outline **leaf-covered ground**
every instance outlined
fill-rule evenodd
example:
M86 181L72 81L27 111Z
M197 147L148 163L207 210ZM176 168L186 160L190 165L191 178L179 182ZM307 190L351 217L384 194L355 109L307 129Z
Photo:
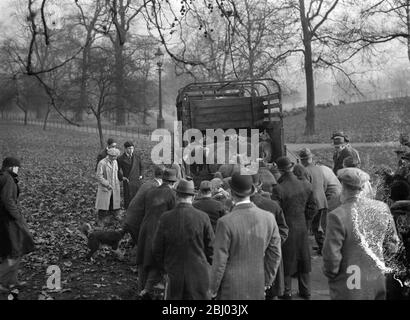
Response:
M37 126L26 126L15 124L5 124L3 121L0 125L0 157L15 156L21 159L20 182L21 192L20 203L22 211L33 233L37 246L37 250L24 258L20 280L29 282L27 287L20 291L19 299L42 299L50 297L54 299L134 299L136 294L136 282L137 278L136 267L131 262L130 256L126 255L124 262L118 261L109 249L101 249L94 263L88 262L84 257L87 251L86 241L77 228L84 222L89 222L94 226L96 222L96 216L94 208L97 186L94 176L95 158L100 151L97 136L57 129L44 132ZM47 281L47 268L52 265L57 265L61 270L62 291L50 292L45 288ZM143 151L142 158L148 161L149 141L139 141L136 146ZM118 140L120 146L125 141Z
M353 142L372 142L397 141L400 133L409 131L410 125L410 98L398 98L396 99L357 103L336 106L326 109L316 108L316 130L317 134L311 137L305 137L303 134L305 127L305 113L286 117L284 120L285 142L289 143L299 143L308 142L325 143L330 142L331 133L338 130L343 130L349 134Z

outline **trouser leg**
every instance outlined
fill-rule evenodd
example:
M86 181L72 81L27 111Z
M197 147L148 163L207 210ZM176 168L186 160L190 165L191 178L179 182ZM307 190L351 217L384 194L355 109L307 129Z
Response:
M306 297L310 297L311 293L311 290L310 285L311 287L310 278L310 273L298 273L298 280L299 294Z
M21 262L21 258L16 258L18 259L6 259L1 263L0 268L0 284L7 286L14 285L18 283L18 271L20 267Z
M130 198L130 191L129 184L126 182L124 182L123 185L124 201L124 209L127 209L129 205L131 199Z
M156 285L161 282L162 278L160 271L156 268L149 268L147 278L145 285L145 291L149 293L153 293L154 287Z
M147 269L142 266L138 266L138 291L139 293L144 289L146 281L147 281Z
M319 252L320 252L323 246L324 238L323 231L320 229L322 229L320 226L322 211L324 210L319 210L317 214L314 217L312 221L312 229L315 239L316 242L319 248Z
M284 278L284 287L285 285L284 295L291 295L292 293L292 278L289 274L289 276L285 275Z

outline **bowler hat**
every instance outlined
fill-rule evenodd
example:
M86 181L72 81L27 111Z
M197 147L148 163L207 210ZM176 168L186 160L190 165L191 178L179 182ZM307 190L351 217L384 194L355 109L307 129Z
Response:
M369 182L369 175L360 169L356 168L342 168L344 169L340 169L337 173L339 179L343 184L357 189L361 189L368 180Z
M276 162L277 166L279 170L286 170L291 168L295 165L294 164L288 157L284 156L279 158L278 158Z
M3 161L2 166L3 168L16 167L20 167L21 165L20 161L16 158L12 157L6 157Z
M255 193L255 187L253 184L253 180L251 175L241 175L240 172L235 172L232 176L228 181L229 186L231 190L234 193L240 197L246 197L251 195Z
M166 181L175 182L178 180L176 176L176 170L172 169L165 169L163 173L162 180Z
M181 194L194 195L195 195L194 183L191 179L190 181L183 179L181 179L178 183L176 188L175 189L176 192Z
M131 142L130 141L126 141L124 144L124 148L134 147L134 144Z
M299 151L299 157L301 160L310 159L308 158L313 158L313 155L310 149L306 148L304 148Z
M210 191L212 187L212 186L211 182L207 180L202 180L204 181L201 181L199 189L202 191Z

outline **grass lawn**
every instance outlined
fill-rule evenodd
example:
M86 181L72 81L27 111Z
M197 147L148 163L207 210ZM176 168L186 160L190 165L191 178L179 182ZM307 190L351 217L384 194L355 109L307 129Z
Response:
M307 137L303 136L305 125L305 113L287 117L284 120L285 141L288 143L303 143L311 142L326 143L330 142L330 138L333 131L342 130L349 134L352 142L371 142L398 141L399 134L403 132L409 133L410 129L410 98L398 98L396 99L341 105L326 109L316 108L316 128L317 134L311 137Z

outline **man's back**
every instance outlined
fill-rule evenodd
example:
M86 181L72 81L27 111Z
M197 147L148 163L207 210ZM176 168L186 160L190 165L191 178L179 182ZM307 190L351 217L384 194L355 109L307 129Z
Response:
M215 286L220 288L220 299L264 299L264 289L266 277L273 281L280 263L280 238L277 224L273 215L269 212L260 209L251 203L236 205L230 214L223 217L218 220L214 246L214 252L212 270L212 290L216 290Z
M312 185L313 192L315 200L317 205L317 209L322 209L327 208L327 201L325 193L325 180L323 172L319 167L313 164L309 164L309 165L305 167L306 173L307 171L308 180Z
M145 196L144 205L144 216L138 237L137 258L137 264L142 264L147 267L153 263L152 252L152 240L157 227L160 216L165 212L175 208L175 192L167 185L164 184L159 187L148 190Z
M212 245L214 238L214 234L207 214L202 211L195 209L191 204L181 203L172 210L165 213L161 216L153 248L154 255L159 263L164 266L166 272L170 278L170 293L169 299L207 299L209 284L209 278L205 276L209 274L213 250Z
M207 213L210 219L213 230L217 229L216 228L216 224L218 219L224 215L224 209L222 203L210 197L205 197L197 200L192 204L195 208Z
M348 200L329 214L325 241L323 249L324 274L329 277L331 299L384 299L385 291L385 280L383 272L385 266L383 249L387 248L391 255L397 250L398 240L391 214L387 205L382 202L365 198ZM348 278L352 276L353 271L357 277L357 287L354 291L348 287Z

